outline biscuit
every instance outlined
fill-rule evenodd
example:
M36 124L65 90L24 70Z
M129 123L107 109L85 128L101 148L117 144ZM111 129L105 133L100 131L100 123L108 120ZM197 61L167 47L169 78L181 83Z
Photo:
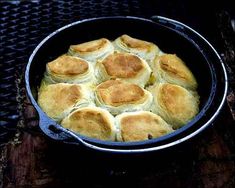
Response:
M112 44L108 39L104 38L99 38L101 39L94 40L87 42L82 43L75 45L70 45L68 53L71 55L79 57L93 62L94 65L98 59L102 59L103 58L110 53L114 52L114 48Z
M166 121L172 125L173 125L174 129L180 128L181 127L186 124L194 118L199 111L199 97L197 93L195 92L190 91L180 86L172 84L166 83L161 83L156 85L149 89L153 95L154 101L152 107L152 111L157 114L158 114Z
M82 83L93 82L95 78L94 79L94 74L93 67L85 60L80 58L67 55L63 55L46 64L46 72L45 77L48 83L58 83L62 82L69 83Z
M87 106L93 103L89 95L88 89L81 85L76 84L58 83L59 84L43 85L40 89L38 93L38 103L39 105L46 114L53 119L57 121L59 121L65 117L69 112L75 108L77 108L83 106Z
M127 52L135 54L144 59L148 62L150 66L152 66L152 62L157 55L159 54L160 50L157 45L151 42L146 41L131 37L131 36L125 34L114 40L113 44L116 50L121 51Z
M109 80L100 84L96 87L95 94L95 99L96 105L105 108L110 111L111 114L116 115L123 112L132 111L143 110L147 109L151 106L153 99L152 95L151 93L135 84L133 84L119 80Z
M96 107L85 107L76 110L69 114L66 118L62 120L61 124L62 126L80 134L89 137L101 140L105 140L114 141L115 139L116 130L114 122L114 117L106 110Z
M185 64L182 59L180 59L177 55L173 54L164 54L160 56L157 56L154 62L153 70L153 74L158 82L166 82L179 85L186 88L194 90L197 89L197 84L196 80L194 76L187 66Z
M133 54L121 52L119 53L115 53L111 54L108 56L102 61L98 63L95 70L98 83L111 79L118 79L122 80L139 85L139 86L144 87L147 82L148 82L151 72L151 70L149 66L146 61L137 56Z
M136 112L129 112L123 113L115 117L118 129L117 140L126 142L137 141L147 140L157 138L170 133L174 131L173 130L172 127L168 124L159 116L153 113L146 111L140 111Z

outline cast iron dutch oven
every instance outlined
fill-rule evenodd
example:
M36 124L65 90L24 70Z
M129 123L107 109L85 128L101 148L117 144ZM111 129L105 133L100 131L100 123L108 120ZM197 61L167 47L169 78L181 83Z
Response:
M162 150L174 146L190 139L209 126L219 113L225 101L228 85L225 67L219 55L210 43L201 35L187 25L171 19L159 16L155 16L150 19L146 19L137 17L121 16L116 17L105 17L88 19L72 23L61 28L52 33L43 40L35 49L29 59L26 69L25 76L27 93L33 105L36 109L39 115L39 125L42 131L52 139L72 144L76 144L100 151L116 153L138 153ZM54 59L60 55L67 52L69 45L88 41L104 37L112 40L123 34L127 34L144 40L153 42L159 46L161 50L167 53L175 53L184 60L197 79L199 85L198 90L200 97L200 111L194 119L186 125L172 133L158 138L144 141L134 142L117 142L103 141L86 137L73 132L62 127L46 115L39 106L37 102L37 92L46 67L46 63Z

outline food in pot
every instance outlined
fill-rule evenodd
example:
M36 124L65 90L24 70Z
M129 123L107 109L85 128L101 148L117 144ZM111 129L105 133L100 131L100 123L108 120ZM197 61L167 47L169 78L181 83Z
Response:
M114 48L112 44L109 39L104 38L100 38L102 39L99 39L83 43L74 45L70 45L69 49L69 53L70 55L79 57L90 61L95 63L98 59L102 59L104 57L108 54L113 52L114 50Z
M151 70L147 62L141 58L136 55L128 53L120 52L116 52L109 55L103 60L98 63L97 64L95 69L96 71L96 76L99 83L107 80L114 79L118 79L130 82L141 86L142 87L144 87L148 81L151 73Z
M63 120L61 123L62 126L66 128L70 129L83 135L102 140L114 141L116 136L116 130L114 122L114 117L106 110L101 108L95 107L83 107L74 111L65 118Z
M159 82L166 82L179 85L186 88L195 90L196 88L197 90L197 83L195 78L191 71L189 69L181 59L174 54L164 54L156 57L153 63L153 74L156 78L158 83Z
M199 98L197 93L193 91L188 90L178 85L171 84L167 83L159 83L155 85L149 88L149 89L152 93L154 100L152 107L153 112L158 114L169 123L173 126L174 129L177 129L181 127L186 124L195 117L199 110L198 106L199 102Z
M130 142L139 141L157 138L171 133L185 125L193 119L199 111L199 97L197 91L197 82L193 74L184 61L175 54L169 54L165 53L154 43L134 38L125 34L120 36L113 41L103 38L70 46L67 53L47 63L45 74L38 95L38 102L40 106L48 116L54 119L64 127L85 136L102 140Z
M118 128L117 136L117 140L122 141L134 141L147 140L160 137L169 133L173 132L171 125L167 124L160 116L155 114L148 111L139 111L135 112L126 112L119 114L121 115L116 116L116 120Z
M63 55L48 63L47 62L45 76L46 80L50 83L58 83L62 82L67 83L77 83L92 82L95 80L94 75L93 67L85 60L77 57L71 56L65 54Z
M82 85L76 84L61 83L53 84L46 84L43 80L38 94L38 103L43 110L48 116L57 121L61 120L69 114L75 107L77 108L82 106L86 106L91 104L90 93L89 89Z
M111 112L111 114L115 115L119 114L123 112L131 111L148 110L150 107L152 103L153 99L152 94L148 91L135 84L130 83L119 80L108 80L98 85L95 90L95 101L97 105L98 106L107 109Z
M149 64L151 67L153 59L161 52L157 45L151 42L146 41L131 37L131 36L124 34L116 39L113 43L115 47L118 51L122 51L127 52L138 55L140 57L146 60Z

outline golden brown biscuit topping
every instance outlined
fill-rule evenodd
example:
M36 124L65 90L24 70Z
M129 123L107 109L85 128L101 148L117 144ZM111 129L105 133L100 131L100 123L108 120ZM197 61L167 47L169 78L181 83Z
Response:
M144 41L139 39L133 38L127 35L122 35L120 38L122 42L126 44L128 47L132 48L143 49L147 49L151 48L151 43Z
M114 78L126 78L135 77L144 67L142 62L140 58L134 55L126 53L114 53L105 58L102 63L103 64L108 75Z
M151 114L147 113L142 113L144 114L130 115L122 118L120 124L121 122L121 129L122 137L123 141L133 141L146 140L158 137L164 135L170 131L170 128L163 126L166 126L165 124L163 125L163 121L156 115Z
M117 80L108 80L108 81L101 83L97 88L96 92L98 96L105 104L113 106L119 106L123 104L131 104L135 103L139 101L144 98L145 93L143 89L137 85Z
M81 88L79 85L67 84L53 84L47 86L40 91L38 101L43 110L51 116L57 115L61 113L68 108L74 105L77 101L81 99L82 95L81 92Z
M48 63L47 66L50 71L56 74L63 75L72 75L70 76L82 74L86 72L87 72L88 68L88 63L85 61L81 59L74 57L66 55L63 55Z
M133 125L138 122L140 122L142 124L150 124L154 122L154 123L158 124L159 122L159 120L155 118L151 118L153 117L148 114L139 114L137 115L133 115L122 118L121 122L121 126L122 125L130 126Z
M87 109L84 109L76 111L69 117L69 120L66 120L61 123L64 127L72 129L72 130L80 133L80 134L99 139L104 139L104 140L109 138L112 131L111 126L109 122L102 112L97 111L95 110Z
M104 38L102 38L100 39L88 42L87 42L81 44L75 45L71 45L70 48L71 48L75 51L84 53L87 52L92 52L100 49L105 46L108 42L108 40Z
M187 80L191 80L191 75L190 71L185 65L182 60L175 55L171 54L166 54L159 57L159 61L161 69L165 71L173 76L180 78L187 81Z
M168 113L175 115L184 113L185 114L186 112L189 119L192 115L190 117L190 114L194 114L195 110L193 106L189 104L193 103L191 95L189 95L188 91L181 87L176 85L168 84L163 84L161 88L159 93L161 100L159 100L164 107L165 108L167 109Z
M154 43L142 40L124 34L113 41L103 38L70 46L67 53L46 64L46 71L44 75L38 95L38 103L44 112L64 127L89 137L104 140L129 141L139 141L151 139L159 137L174 131L172 128L177 129L189 122L199 112L199 97L196 90L197 86L197 82L189 68L184 63L176 54L167 54L161 51ZM66 84L65 82L80 83L84 81L84 85L70 84ZM58 82L63 82L59 84L53 84Z

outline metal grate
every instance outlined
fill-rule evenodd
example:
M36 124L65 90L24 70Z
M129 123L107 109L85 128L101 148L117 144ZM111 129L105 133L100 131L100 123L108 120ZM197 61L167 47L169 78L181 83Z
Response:
M0 138L7 134L3 130L14 130L22 115L21 108L25 99L24 86L24 70L30 55L38 43L50 33L59 28L67 24L81 19L100 16L123 15L127 15L140 16L144 14L140 5L139 1L133 0L108 1L98 0L79 1L72 0L68 1L0 1L0 68L1 72L0 77L0 133Z

